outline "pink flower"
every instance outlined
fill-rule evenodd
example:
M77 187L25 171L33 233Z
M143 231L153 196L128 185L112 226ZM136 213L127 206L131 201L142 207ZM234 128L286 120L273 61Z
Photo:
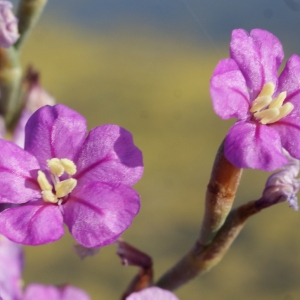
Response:
M20 204L18 206L9 208L0 213L0 232L14 242L31 245L37 245L55 241L63 235L64 231L63 222L67 225L72 235L78 243L88 248L103 246L114 242L130 225L134 217L139 212L140 202L139 195L130 187L141 178L143 171L142 153L133 143L131 133L116 125L105 125L94 128L87 134L86 120L76 112L63 105L43 106L31 116L25 128L25 146L24 150L13 143L5 140L0 140L0 203Z
M279 77L278 71L284 57L283 49L279 40L269 32L259 29L252 30L250 35L243 29L233 30L230 46L230 58L221 60L213 73L210 90L215 112L223 119L238 118L237 122L231 128L225 139L225 156L233 165L239 168L251 168L272 171L282 166L288 162L283 152L282 148L286 149L292 157L300 159L300 57L296 55L291 56Z
M9 240L5 236L0 236L0 298L2 297L3 300L16 300L21 299L22 291L22 277L23 261L23 257L22 246L15 243ZM2 210L2 205L0 205L0 210Z
M58 288L54 286L49 286L38 284L30 284L26 289L22 298L22 300L43 300L41 299L48 300L90 300L90 297L82 290L72 286L68 285Z
M165 290L162 289L158 287L150 287L137 292L135 292L126 298L126 300L172 300L179 300L172 292Z
M65 285L61 287L43 285L34 283L29 285L23 293L22 288L23 280L22 282L23 256L23 251L22 246L9 240L5 236L0 236L0 300L37 300L41 299L50 300L90 300L89 296L83 291L75 287L69 285ZM6 205L0 204L0 211L4 210Z

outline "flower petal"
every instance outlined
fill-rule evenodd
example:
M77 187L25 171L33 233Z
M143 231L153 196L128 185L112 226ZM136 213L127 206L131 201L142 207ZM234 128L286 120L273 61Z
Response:
M282 151L282 146L278 132L272 128L265 125L262 125L250 122L239 121L230 130L225 139L225 156L235 167L242 168L250 168L268 171L272 171L282 166L288 162Z
M287 62L285 67L279 78L278 87L278 91L286 91L287 95L286 100L294 105L294 108L290 114L273 124L270 125L279 132L283 146L289 153L293 157L300 159L300 83L299 79L300 73L300 57L296 55L292 55Z
M126 300L154 300L152 299L159 300L180 300L172 292L162 289L158 287L153 286L153 287L146 288L140 291L132 293L130 296L126 297Z
M61 298L59 289L54 286L50 286L38 284L33 283L28 286L25 291L22 300L42 299L53 300L62 300Z
M14 131L12 141L19 146L19 147L24 148L25 134L25 127L27 122L32 114L32 113L25 109L24 108L18 120L17 126L16 127Z
M252 94L251 99L255 99L265 83L272 82L276 85L277 83L277 72L284 58L283 48L279 40L274 35L267 31L259 29L255 29L250 32L250 37L244 29L238 29L232 31L232 37L230 45L230 55L237 63L246 80L248 86L251 90Z
M62 237L64 233L62 213L57 205L47 204L42 201L36 201L38 202L28 203L23 206L9 208L0 213L0 233L4 235L11 240L18 243L29 245L39 245L55 241Z
M83 187L75 189L64 206L64 215L65 221L71 233L78 243L86 247L95 247L102 246L113 243L122 233L125 230L131 225L133 217L138 213L140 204L139 196L134 190L127 186L121 184L117 185L97 182L93 182L85 185Z
M35 178L37 178L37 170L39 169L39 165L35 157L30 154L11 142L0 139L0 178L1 176L0 185L0 203L23 203L40 198L40 188Z
M35 284L30 284L26 289L23 297L22 300L44 299L47 300L88 300L91 298L83 291L75 287L68 285L61 288L58 288L54 286L48 285L37 284L33 283Z
M133 143L132 135L124 129L116 125L102 125L91 130L88 136L76 163L77 167L77 173L74 177L78 179L78 186L81 186L87 182L96 181L118 183L122 183L130 186L136 183L141 177L143 173L143 168L142 153Z
M88 294L84 291L78 288L68 285L61 288L61 295L62 295L60 300L90 300L90 298Z
M9 240L5 237L1 235L0 238L0 294L4 300L15 299L21 299L22 291L22 280L23 258L23 253L22 246L13 242Z
M277 130L279 134L281 139L282 147L288 151L291 156L300 160L300 107L299 103L295 103L296 101L290 101L294 104L294 108L292 112L284 118L276 122L270 126L275 130Z
M45 167L47 159L56 158L66 158L74 160L85 139L86 133L86 122L83 116L63 105L59 104L54 106L45 106L36 111L30 118L25 129L25 150L36 156L42 166Z
M246 84L245 79L242 74L236 62L232 59L224 59L219 62L215 70L211 79L210 88L210 92L213 103L213 107L215 111L222 119L237 118L242 119L246 117L248 113L249 109L249 95Z
M299 81L300 75L300 58L299 56L294 54L290 57L285 66L285 67L280 75L278 80L278 84L277 93L280 92L286 91L287 92L287 96L285 100L285 101L289 101L293 99L295 99L299 104L300 100L300 79Z

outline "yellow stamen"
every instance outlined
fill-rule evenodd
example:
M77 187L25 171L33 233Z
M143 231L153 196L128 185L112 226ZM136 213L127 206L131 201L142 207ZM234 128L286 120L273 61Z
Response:
M37 180L42 191L51 191L53 187L52 186L49 182L47 178L46 177L45 173L39 170L38 172L38 176Z
M272 119L276 118L279 114L280 113L278 108L270 108L272 109L267 109L260 112L253 113L255 117L260 119L260 123L262 124L266 124L270 122Z
M268 122L270 125L270 123L274 123L288 115L292 110L293 110L294 106L292 103L288 102L287 103L283 105L283 106L279 108L279 115L273 119Z
M61 198L72 192L72 190L76 187L77 183L77 180L72 178L68 178L70 179L64 180L60 182L55 185L56 196L57 198Z
M75 174L77 170L76 166L73 161L65 158L60 160L61 163L64 168L65 172L70 175L74 175Z
M253 102L250 111L254 113L254 117L258 119L261 124L269 124L274 123L288 115L294 108L293 104L288 102L283 105L285 98L286 100L287 92L281 92L276 98L272 99L273 94L275 89L275 85L271 82L265 84L262 89L262 90L258 96Z
M58 200L56 196L54 195L52 191L42 191L42 197L45 202L56 203L58 202Z
M258 96L258 97L267 96L272 96L275 90L275 85L271 82L269 82L265 84L262 89L259 95Z
M277 96L279 97L274 98L271 103L270 102L269 108L280 108L282 105L286 97L287 93L286 92L282 92Z
M250 112L254 112L259 111L264 108L268 106L272 101L272 100L271 96L259 96L253 101L252 106L250 110Z
M63 159L53 158L49 160L46 160L51 174L50 175L53 185L51 185L46 176L45 173L40 170L38 172L38 176L37 180L41 189L42 198L45 202L54 203L59 205L63 202L62 198L66 196L73 191L77 184L77 180L72 178L67 179L60 182L60 177L66 172L70 177L75 174L77 170L76 166L72 160L64 158ZM52 188L54 184L54 189Z
M273 94L275 89L275 85L271 82L269 82L264 85L261 91L258 96L253 102L251 107L250 112L254 112L259 111L264 108L268 106L272 101L272 97L271 97Z
M60 177L64 172L64 168L61 162L58 158L53 158L49 160L47 160L47 161L50 171L53 175Z

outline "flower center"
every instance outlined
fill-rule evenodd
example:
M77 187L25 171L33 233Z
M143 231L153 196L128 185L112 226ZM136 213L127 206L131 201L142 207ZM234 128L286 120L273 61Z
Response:
M261 92L258 96L253 102L251 107L250 112L254 113L254 117L258 119L261 124L269 124L274 123L288 115L292 111L294 107L293 103L288 102L283 105L283 103L286 97L286 92L281 92L276 98L272 98L275 89L275 85L271 82L264 84Z
M61 204L62 198L69 194L75 188L77 184L77 180L70 177L76 173L76 166L73 161L68 159L64 159L52 158L53 159L47 160L47 162L50 172L53 185L49 182L44 172L40 170L38 172L38 176L37 180L42 191L42 197L45 202L56 203ZM60 178L64 173L68 174L69 178L61 181Z

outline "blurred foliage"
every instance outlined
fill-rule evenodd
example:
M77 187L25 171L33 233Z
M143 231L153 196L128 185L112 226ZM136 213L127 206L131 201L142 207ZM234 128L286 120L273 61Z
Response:
M209 94L209 79L216 64L220 59L228 56L226 46L211 50L207 44L198 45L184 38L175 39L144 29L137 31L127 27L121 32L109 32L105 33L87 32L70 25L45 22L38 26L25 49L22 58L25 67L29 62L41 71L43 85L57 100L77 110L86 117L90 128L106 123L114 123L124 127L132 132L136 144L144 153L145 172L143 178L135 187L141 195L141 211L122 238L153 257L156 278L179 259L193 244L199 231L202 217L205 191L216 151L232 122L220 120L213 112ZM298 280L300 273L300 240L297 227L300 223L300 216L285 204L280 204L261 213L250 220L222 262L209 273L196 279L176 292L181 300L216 299L228 300L235 299L299 299L300 291ZM26 284L33 282L52 284L70 283L86 290L93 299L117 299L137 271L134 267L123 267L115 254L116 250L114 245L103 248L97 256L82 261L72 252L73 239L68 235L54 244L36 247L26 247L26 258L24 278ZM259 198L267 175L262 172L247 170L244 174L235 206L242 203Z

